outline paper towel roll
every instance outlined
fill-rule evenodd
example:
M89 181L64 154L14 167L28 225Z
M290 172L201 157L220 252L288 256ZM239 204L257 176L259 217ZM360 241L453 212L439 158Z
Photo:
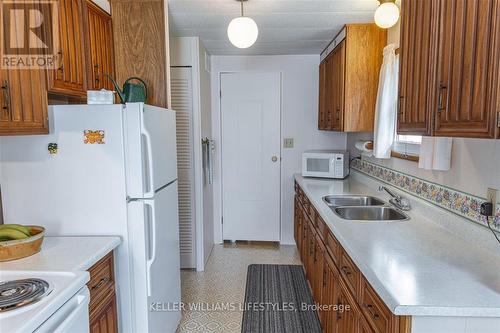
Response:
M367 156L372 156L373 154L373 141L368 141L360 140L355 143L355 147L360 151L361 151L362 155Z

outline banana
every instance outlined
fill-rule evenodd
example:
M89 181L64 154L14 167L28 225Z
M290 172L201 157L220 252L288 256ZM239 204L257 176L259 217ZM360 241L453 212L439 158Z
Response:
M24 239L30 237L18 230L14 229L7 228L3 228L1 229L0 230L0 238L6 238L12 240Z
M22 225L16 224L3 224L5 225L0 225L0 230L5 229L11 229L19 231L23 233L29 237L31 235L29 230L30 229Z

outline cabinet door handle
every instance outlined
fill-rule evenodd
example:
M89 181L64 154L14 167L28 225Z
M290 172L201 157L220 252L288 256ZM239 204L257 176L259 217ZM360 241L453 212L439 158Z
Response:
M347 266L342 266L341 269L342 272L347 275L347 276L352 274L348 268Z
M379 320L380 316L374 309L372 305L370 304L363 304L363 307L365 307L374 320Z
M7 80L4 80L1 87L3 95L3 99L4 101L2 107L2 109L6 111L8 114L10 111L10 96L9 85Z
M402 103L404 99L404 96L399 96L398 111L398 115L402 115L403 113Z
M99 64L95 64L97 65L94 65L94 71L95 79L95 83L99 83L100 82L99 69Z
M338 310L337 311L337 320L341 320L342 318L341 312L340 311L342 310ZM339 307L339 309L340 309L340 305L344 305L342 303L342 301L339 297L337 300L337 304Z
M57 69L58 71L63 72L64 70L64 56L62 51L59 51L58 53L60 56L60 65Z
M438 112L440 113L445 110L446 110L446 108L443 104L443 94L445 90L446 92L447 86L443 85L442 83L439 88L438 105Z
M107 277L103 277L105 278L101 278L98 283L91 287L91 290L95 290L100 288L103 284L109 281L109 278Z

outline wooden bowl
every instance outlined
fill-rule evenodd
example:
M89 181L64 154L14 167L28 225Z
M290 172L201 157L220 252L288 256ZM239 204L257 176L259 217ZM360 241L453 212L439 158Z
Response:
M31 236L25 239L6 241L0 242L0 262L14 260L30 256L39 252L42 244L45 232L45 228L38 226L28 226Z

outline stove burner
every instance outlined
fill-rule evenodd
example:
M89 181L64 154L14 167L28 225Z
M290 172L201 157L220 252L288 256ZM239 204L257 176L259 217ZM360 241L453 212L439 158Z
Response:
M28 305L36 302L48 295L51 291L47 282L40 279L23 279L19 280L15 280L3 282L0 283L0 312L4 312Z

